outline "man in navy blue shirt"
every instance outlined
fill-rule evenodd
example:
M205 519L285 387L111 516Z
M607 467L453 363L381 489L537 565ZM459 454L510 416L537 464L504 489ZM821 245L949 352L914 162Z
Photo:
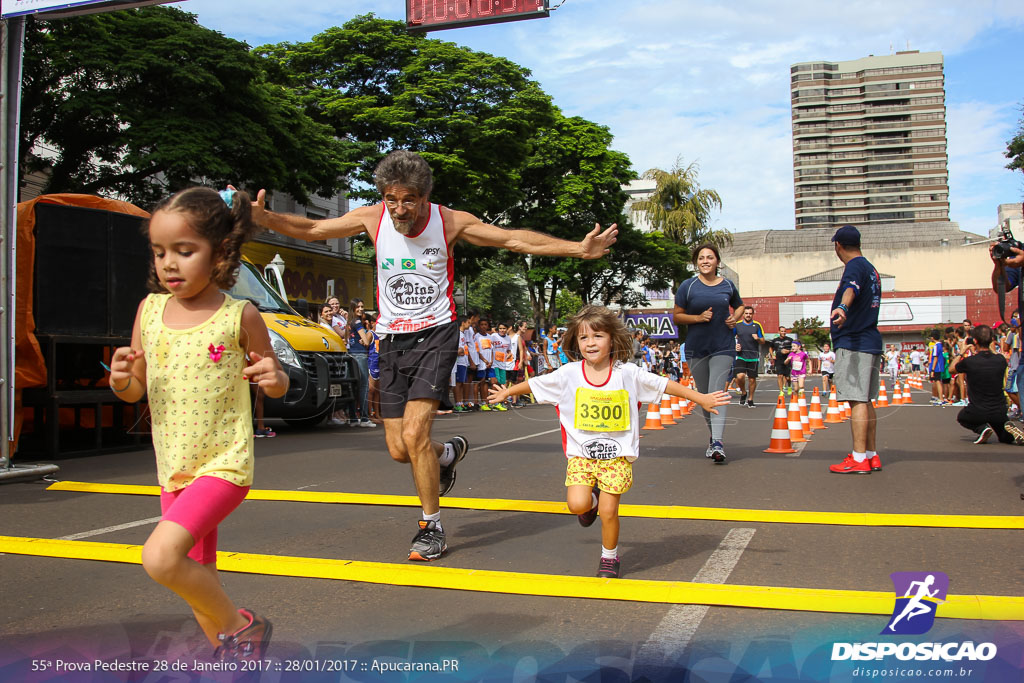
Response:
M880 357L883 351L882 339L877 327L881 295L881 282L877 271L860 251L861 238L859 231L851 225L845 225L836 232L832 239L837 257L846 265L834 298L830 318L830 329L833 345L836 350L835 381L839 401L848 401L851 405L851 422L853 449L841 463L829 466L830 472L844 474L869 474L882 469L880 459L876 451L876 413L871 401L877 397L879 386Z

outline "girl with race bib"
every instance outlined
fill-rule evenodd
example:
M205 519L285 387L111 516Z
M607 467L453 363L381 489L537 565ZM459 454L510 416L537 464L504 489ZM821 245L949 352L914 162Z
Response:
M246 609L237 609L222 588L216 567L217 527L245 498L253 479L253 437L249 384L273 399L284 395L290 384L273 351L267 329L255 305L222 292L234 284L240 263L240 247L252 235L251 201L244 193L197 187L181 191L158 205L145 228L151 245L150 294L139 304L130 346L116 349L112 358L109 386L120 399L133 403L147 396L156 458L162 517L142 548L142 564L149 576L186 600L220 660L262 659L271 635L271 622Z
M586 306L570 321L561 341L570 362L551 373L505 388L492 389L488 401L497 403L509 397L533 393L538 403L551 403L557 405L567 462L567 506L584 527L590 526L600 513L602 525L602 554L597 577L617 578L621 572L618 551L619 522L618 515L619 499L632 485L632 463L639 456L639 403L659 403L664 393L692 400L713 414L715 406L727 405L730 397L725 392L699 393L628 362L633 357L631 336L615 313L604 307Z
M808 369L809 356L799 341L792 341L792 352L788 354L785 362L791 365L791 380L795 390L803 390Z

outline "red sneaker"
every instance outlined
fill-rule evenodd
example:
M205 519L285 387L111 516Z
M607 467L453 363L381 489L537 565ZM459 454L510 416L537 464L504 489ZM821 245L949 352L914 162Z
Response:
M867 459L870 465L871 471L881 471L882 467L880 458L877 454Z
M842 474L870 474L871 470L868 458L859 463L853 458L852 454L848 454L842 462L829 467L830 472Z

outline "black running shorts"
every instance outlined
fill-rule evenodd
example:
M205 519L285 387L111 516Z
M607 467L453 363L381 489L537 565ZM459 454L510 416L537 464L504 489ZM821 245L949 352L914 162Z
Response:
M427 399L439 401L448 395L451 372L457 358L459 332L457 323L452 322L413 333L382 336L380 346L380 394L381 416L386 419L403 417L407 401L415 399Z

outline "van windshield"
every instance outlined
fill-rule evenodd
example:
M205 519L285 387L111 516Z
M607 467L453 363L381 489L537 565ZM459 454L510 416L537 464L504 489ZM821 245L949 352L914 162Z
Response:
M253 265L242 260L236 284L226 293L235 298L247 300L254 304L261 312L274 312L295 314L291 308L260 276Z

